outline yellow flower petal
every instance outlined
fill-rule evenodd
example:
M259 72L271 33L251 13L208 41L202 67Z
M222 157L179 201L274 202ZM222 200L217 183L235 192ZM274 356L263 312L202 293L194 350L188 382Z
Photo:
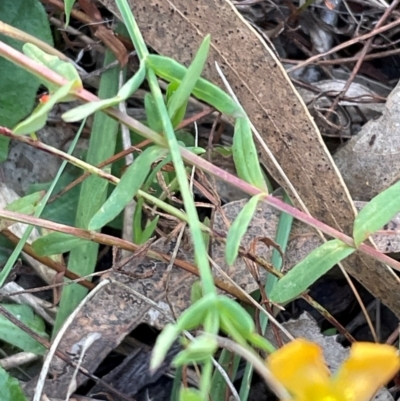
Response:
M348 360L343 363L333 381L334 390L342 393L343 401L366 401L370 400L377 390L388 382L396 373L400 368L400 360L394 347L388 345L371 343L353 343Z
M270 355L267 361L267 366L279 382L295 397L297 401L330 401L331 387L329 372L324 360L321 348L317 345L303 339L296 339Z

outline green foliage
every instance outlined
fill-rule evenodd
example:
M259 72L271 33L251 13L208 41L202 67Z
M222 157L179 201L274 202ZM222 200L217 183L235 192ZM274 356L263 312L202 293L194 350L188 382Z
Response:
M21 329L15 325L2 315L0 315L0 339L24 351L42 355L46 352L46 348ZM2 306L19 319L23 323L45 339L48 339L45 329L45 324L42 318L36 315L30 307L26 305L8 304L2 304Z
M143 244L150 239L154 232L157 226L159 220L159 216L157 216L152 220L147 221L147 223L144 229L142 227L142 210L144 199L140 198L137 202L134 214L134 219L133 224L134 228L133 231L134 235L133 242L137 244Z
M42 214L42 218L66 225L73 226L75 219L74 213L75 214L78 202L80 185L77 185L52 202L47 204ZM54 190L54 194L57 194L74 180L79 177L81 169L69 166L59 180ZM35 192L41 190L47 191L51 185L51 183L37 183L29 186L29 192Z
M355 251L354 248L348 246L340 241L335 239L327 242L311 252L309 255L294 267L281 279L277 283L274 287L270 295L271 302L284 303L294 299L309 288L315 281L328 271L335 265Z
M144 102L147 119L147 123L150 129L151 128L153 131L158 132L162 132L162 125L159 114L157 110L157 109L154 98L150 93L145 94Z
M71 251L71 250L80 245L82 245L86 242L88 243L91 241L86 241L78 237L69 234L58 232L54 232L47 235L41 237L34 241L32 244L33 249L38 255L45 256L60 254Z
M353 237L357 247L372 234L381 228L391 220L394 216L400 212L400 182L398 182L375 197L360 211L354 222Z
M27 214L33 214L35 211L40 201L43 199L44 193L43 191L38 191L29 195L19 198L18 198L11 203L7 205L6 210Z
M259 338L254 336L254 324L247 312L232 300L221 296L217 296L206 254L205 242L200 227L198 216L188 184L185 170L179 150L178 143L173 128L182 116L180 109L185 103L190 93L213 106L223 113L235 118L241 117L246 118L245 114L241 107L224 92L214 85L200 78L193 80L189 91L182 82L195 70L198 77L204 61L206 52L202 50L209 46L206 38L191 65L188 69L171 59L161 56L150 55L147 49L133 15L126 0L117 0L117 4L125 22L128 31L141 60L146 62L147 68L147 78L152 95L147 99L146 112L151 108L154 120L159 116L160 126L156 130L163 132L168 144L187 215L195 250L195 260L200 272L203 296L181 315L175 325L167 325L158 338L155 346L151 363L151 369L157 368L164 358L169 348L183 331L193 329L200 325L204 327L205 334L193 340L185 351L177 356L175 360L179 363L196 360L202 363L202 377L200 393L194 392L196 399L205 400L210 390L212 371L211 357L216 348L216 343L213 337L221 329L239 343L248 346L247 340L259 342ZM175 84L170 91L168 98L168 111L164 102L155 74L164 79ZM172 108L171 98L176 95L177 100ZM192 393L185 394L181 392L180 396L192 397ZM246 218L252 218L249 213ZM175 92L171 93L176 88Z
M74 122L82 120L97 111L110 107L117 105L122 102L129 98L140 86L143 82L145 77L145 67L142 62L140 67L136 74L124 84L118 92L116 96L106 99L95 102L90 102L72 109L65 113L64 113L62 117L64 121L69 122Z
M18 380L9 375L1 366L0 369L0 381L1 401L28 401L24 394L18 381Z
M65 0L64 3L64 7L66 19L66 21L65 25L67 26L69 25L70 15L71 11L76 0Z
M199 99L204 101L223 113L234 118L241 117L245 117L243 110L236 103L233 99L218 87L202 78L199 78L196 82L192 92L193 95ZM146 65L150 68L160 77L169 82L174 82L180 85L187 73L187 68L170 58L164 56L154 55L148 55L146 58Z
M202 362L211 356L217 351L218 345L215 339L211 337L206 334L197 337L195 341L190 342L184 351L180 352L176 357L173 362L174 366L181 366L189 364Z
M17 244L14 249L0 273L0 287L3 285L15 263L22 250L24 245L28 239L34 227L33 225L29 225L25 230L21 238ZM62 174L67 162L63 161L49 189L46 193L44 197L40 202L35 212L34 216L39 218L52 194L53 191L58 181ZM71 144L68 150L69 156L74 150L83 128L82 124Z
M118 127L118 122L105 115L104 113L96 113L93 122L86 162L95 166L112 156L115 152ZM108 182L98 176L92 175L81 184L80 196L77 209L75 213L76 218L75 223L75 227L87 228L91 219L100 208L105 201L108 191ZM68 269L82 276L93 273L95 267L97 262L98 244L91 242L82 242L80 246L76 247L71 251L68 263ZM77 284L73 284L64 288L60 303L60 308L56 318L56 322L53 335L57 332L65 320L84 297L88 293L86 289ZM120 69L116 67L104 72L100 80L99 97L104 98L109 98L115 96L118 91L118 86ZM111 52L107 51L104 62L106 66L115 59ZM107 167L103 170L110 172L111 167Z
M36 46L27 42L23 47L23 51L28 57L58 73L69 81L63 87L59 87L44 79L40 79L42 83L48 88L50 95L47 101L39 104L28 118L18 124L13 130L15 134L22 135L32 133L44 127L46 123L49 113L56 103L70 101L74 98L69 94L73 89L82 88L82 83L78 73L72 64L61 60L58 57L50 55L44 52Z
M38 105L31 115L26 119L17 125L14 129L14 134L18 135L22 135L32 133L44 127L47 121L48 115L56 103L60 102L63 99L68 95L74 85L74 81L70 81L69 83L63 86L58 89L52 94L47 102Z
M88 227L91 230L95 230L99 229L116 217L133 198L144 182L150 171L150 168L153 163L167 154L167 149L156 146L152 146L143 151L128 168L115 189L107 200L101 207L97 213L92 218Z
M0 69L1 73L0 86L0 126L5 126L11 128L16 125L19 121L30 113L34 105L37 91L41 82L36 78L32 76L29 72L5 59L0 57ZM53 44L50 28L46 13L40 1L38 0L1 0L0 5L1 21L20 29L38 38L51 45ZM8 153L8 145L9 141L7 138L0 136L0 162L4 161ZM18 50L22 50L23 43L0 34L0 40Z
M237 257L240 244L241 241L246 232L256 210L259 201L265 195L261 194L252 197L240 212L233 223L228 232L225 251L225 258L228 265L233 265Z
M189 98L194 89L204 67L207 58L210 45L210 37L208 34L204 39L193 61L187 70L180 84L176 82L172 83L173 86L169 85L169 91L167 91L167 105L168 113L173 125L176 126L180 123L184 116Z
M187 104L188 98L187 101L182 104L176 111L172 117L171 115L171 121L174 128L178 126L181 121L182 121L185 115L187 107ZM183 86L175 82L173 82L168 85L166 92L166 98L167 106L174 94L180 86Z
M247 313L245 309L236 302L229 298L225 297L218 297L217 308L220 313L220 315L231 321L240 334L245 340L249 335L255 331L255 324L251 316Z
M27 43L23 46L24 53L31 59L57 73L68 81L74 83L74 89L82 88L82 83L78 72L74 66L71 63L61 60L56 56L48 54L33 44ZM59 88L59 87L41 76L38 77L41 83L48 88L50 94L55 93ZM66 102L74 100L74 97L70 96L63 97L58 100Z
M268 188L263 176L259 162L256 148L253 139L249 120L247 118L237 118L235 124L235 129L232 148L235 165L239 177L265 192L268 192Z
M264 349L270 350L273 349L272 345L266 340L255 333L255 325L252 319L245 309L235 301L225 296L216 296L212 293L204 296L197 301L188 309L183 312L174 325L170 324L166 326L162 333L158 336L151 363L151 368L156 369L163 360L169 348L183 332L191 330L207 322L207 319L214 320L213 324L217 324L222 330L240 344L247 346L248 342L259 345ZM202 361L211 357L215 350L215 343L210 336L206 335L195 338L187 349L191 350L184 353L182 357L177 357L177 364L185 363L192 357L198 361ZM208 340L209 344L205 345Z
M17 199L6 207L6 210L31 215L37 210L38 203L42 200L44 193L42 192L37 192L30 195ZM0 220L0 231L5 228L10 224L7 220Z
M191 388L183 388L180 390L179 397L179 401L203 401L203 398L201 394L198 390Z
M249 121L243 109L221 89L201 78L211 41L209 35L204 39L190 66L186 68L175 61L163 56L150 55L126 1L117 1L141 61L139 71L118 91L118 69L108 71L103 75L99 95L102 100L82 105L63 114L64 121L78 121L95 112L95 117L87 159L88 164L95 165L114 154L118 123L99 111L116 105L131 96L146 79L151 92L144 99L148 127L164 136L152 134L159 145L150 145L134 160L110 194L108 181L93 175L81 185L78 204L78 194L74 194L74 205L71 211L76 212L76 220L67 224L94 230L98 230L119 216L131 199L136 197L137 201L134 217L134 242L143 244L151 237L157 225L158 217L143 224L142 205L147 199L189 223L195 250L195 260L200 272L200 281L192 287L192 306L182 313L175 324L167 325L157 340L151 363L152 370L161 364L170 346L188 330L201 328L203 333L186 344L186 348L173 361L178 366L195 363L201 366L200 390L181 389L179 400L195 401L204 400L211 394L224 394L222 386L218 385L218 375L213 375L211 359L217 349L217 335L220 330L249 351L255 347L271 353L275 349L264 337L256 333L254 321L244 308L232 299L217 294L206 253L206 226L200 222L187 179L187 169L182 160L182 152L202 153L200 148L182 148L181 133L173 130L183 120L190 95L194 95L235 120L235 132L232 150L220 149L221 153L233 153L239 176L264 192L251 198L233 223L228 233L226 249L226 261L231 265L235 262L241 241L256 210L258 202L267 195L267 186L259 164ZM314 251L276 284L271 280L267 291L273 301L285 302L298 296L335 264L352 253L354 249L337 240L332 240ZM17 132L23 134L36 130L45 124L48 113L55 103L66 100L81 83L73 67L27 45L26 50L30 56L68 79L69 84L60 88L42 79L52 93L49 102L39 106L30 117L17 127ZM53 233L34 242L33 247L38 253L46 255L71 251L68 268L81 275L91 274L96 262L99 245L62 233ZM354 237L357 245L399 210L392 199L397 199L399 188L395 187L380 199L374 201L361 212L354 228ZM87 291L78 286L68 286L64 290L56 325L55 333ZM184 213L161 200L162 189L156 182L156 174L161 173L172 191L180 191L184 204ZM157 81L157 76L169 81L166 97L162 94ZM161 172L163 166L172 161L176 173ZM67 22L74 1L66 1ZM286 244L291 222L289 218L283 236ZM32 210L32 205L25 201L25 210ZM275 264L279 267L282 261L275 256ZM34 347L24 339L23 345L30 348ZM380 209L388 204L389 208L381 214ZM113 59L108 53L105 64ZM246 372L247 386L251 377ZM110 173L111 165L103 169Z

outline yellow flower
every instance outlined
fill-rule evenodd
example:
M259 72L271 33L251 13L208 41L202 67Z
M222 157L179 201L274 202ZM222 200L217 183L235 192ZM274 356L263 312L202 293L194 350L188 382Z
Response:
M378 389L388 382L397 372L400 368L400 360L395 348L388 345L380 344L359 342L352 345L349 357L341 366L335 375L331 376L324 360L322 350L317 344L301 339L297 339L270 355L266 363L273 376L287 389L295 401L367 401L371 399Z

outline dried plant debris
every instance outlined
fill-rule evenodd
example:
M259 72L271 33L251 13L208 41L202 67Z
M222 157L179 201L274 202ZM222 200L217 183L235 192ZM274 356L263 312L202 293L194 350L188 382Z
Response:
M311 84L306 88L296 85L296 88L316 120L322 135L334 137L349 138L358 131L360 126L364 124L366 120L374 119L379 117L384 109L383 96L371 89L363 83L353 82L348 89L344 98L339 101L339 106L335 112L336 120L334 124L328 121L323 115L330 107L334 98L334 94L339 94L347 82L342 79L332 79L330 80L324 80ZM339 132L338 127L341 128Z

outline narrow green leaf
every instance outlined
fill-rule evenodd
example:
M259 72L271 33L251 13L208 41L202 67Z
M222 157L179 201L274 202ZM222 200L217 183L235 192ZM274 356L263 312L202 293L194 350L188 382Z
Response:
M43 355L47 351L45 347L35 340L28 334L14 324L2 315L0 315L0 339L27 352ZM35 315L32 309L28 305L6 304L0 304L22 322L41 336L47 340L48 336L45 331L45 325L43 319L37 315Z
M354 252L354 248L348 246L342 242L336 239L327 242L311 252L307 257L294 267L281 279L276 283L270 295L271 302L283 303L294 299L309 288L314 282L332 268L336 264Z
M400 212L400 182L397 183L388 188L371 200L359 213L354 222L353 237L357 247L372 234L381 228L391 220L394 216Z
M285 253L289 239L290 234L292 227L293 220L293 216L289 214L282 212L279 217L278 227L277 229L275 241L280 247L283 253ZM271 262L273 266L276 270L281 271L283 263L282 257L278 250L274 248L273 250ZM265 290L267 295L269 295L278 279L277 277L269 273L267 278L267 282L265 286ZM260 319L261 327L265 330L268 319L264 313ZM289 197L285 191L283 201L291 205L291 201Z
M121 88L118 92L117 96L124 100L128 99L131 95L137 91L137 89L141 86L144 81L146 72L146 68L145 63L141 62L138 70Z
M37 209L39 203L43 198L44 194L43 190L21 198L17 199L8 205L6 206L6 210L17 212L29 215L33 215ZM14 224L14 222L1 219L0 222L0 231L7 227L8 227Z
M178 367L175 372L173 380L173 386L170 395L170 400L180 400L180 392L182 380L183 372L183 368Z
M228 318L224 315L220 315L220 329L226 334L230 336L233 340L241 345L246 346L247 346L247 344L246 340L242 334L241 334L237 328L237 325L233 324L232 320Z
M29 401L25 396L23 391L17 379L11 376L0 366L0 381L1 397L1 401Z
M237 257L240 244L242 239L245 234L255 212L259 201L266 194L258 194L260 195L253 196L247 203L240 212L233 223L228 232L227 236L225 253L225 257L226 261L229 266L233 265Z
M255 347L263 350L269 353L273 353L276 349L267 339L257 333L253 332L255 333L252 333L245 339Z
M0 56L0 70L1 74L0 85L0 126L13 127L24 118L31 113L36 101L36 96L40 83L39 79L34 76L28 71ZM52 46L53 42L48 16L42 3L37 0L0 0L0 20L33 36ZM1 41L11 46L18 51L22 51L23 42L1 34ZM7 150L5 142L7 142L9 138L0 137L0 163L7 157Z
M186 113L187 106L188 102L188 98L186 102L185 102L180 106L172 117L170 115L171 121L171 122L174 128L178 126L179 124L183 119ZM175 82L173 82L168 85L166 92L166 98L167 106L175 91L179 88L179 84Z
M150 364L150 370L153 371L157 369L162 363L169 349L178 337L180 333L180 331L175 324L167 324L162 331L158 336L152 353Z
M58 232L54 232L39 238L32 243L32 248L38 255L45 256L60 254L71 251L74 248L85 243L89 243L91 241L87 241L69 234Z
M45 193L44 191L38 191L23 197L17 199L11 203L6 206L6 210L17 212L25 214L33 214L35 211L37 206L42 199Z
M65 12L66 20L65 26L67 27L69 24L70 18L70 14L72 10L74 4L76 0L65 0L64 4L64 8Z
M141 242L142 234L143 234L142 221L142 208L144 203L144 199L141 197L139 197L136 203L136 206L134 211L133 220L133 239L132 237L133 242L137 244L143 243L145 242ZM144 188L144 185L141 187Z
M142 62L140 67L136 74L123 85L116 96L108 99L104 99L99 101L87 103L74 108L68 111L62 115L63 120L67 122L74 122L82 120L97 111L105 109L117 105L131 96L140 86L143 82L145 77L145 66Z
M224 370L232 382L235 380L241 358L233 353L226 349L222 349L218 359L218 363ZM215 369L213 373L209 396L211 400L224 400L225 395L228 387L225 378L221 374L219 370ZM240 401L248 401L241 398ZM250 382L249 385L250 388Z
M95 113L90 138L86 161L94 166L111 157L114 153L116 145L119 123L104 113ZM102 178L92 175L81 184L78 206L75 215L76 219L74 226L86 229L90 220L107 198L108 182ZM93 273L98 261L98 252L99 244L85 241L70 252L68 263L68 270L83 276ZM59 311L57 315L53 335L59 330L65 320L87 294L87 290L78 284L73 284L63 288ZM98 94L99 98L106 99L115 96L119 87L120 68L117 66L104 72L101 77ZM105 67L116 60L111 51L106 51L104 62ZM110 173L111 168L107 166L103 170Z
M234 130L233 145L232 144L233 157L238 176L249 183L266 192L268 192L268 187L264 179L260 165L256 148L254 143L250 124L248 118L240 118L236 119Z
M203 291L200 280L196 280L192 285L191 290L191 304L193 304L199 300L203 297Z
M160 216L158 214L152 221L148 222L148 223L142 233L140 244L142 244L149 240L153 234L157 226L158 221Z
M168 151L167 149L156 146L152 146L144 150L129 167L110 196L97 213L92 218L89 224L89 230L98 230L117 216L132 199L137 192L141 187L149 173L152 163L166 155Z
M179 401L204 401L204 399L201 394L197 389L190 388L186 388L182 387L179 394Z
M197 80L192 94L199 99L204 101L214 107L222 113L235 118L240 117L245 117L242 110L231 97L215 85L201 78ZM187 72L187 68L170 58L164 56L152 55L148 55L146 58L146 62L149 67L154 70L157 75L169 82L174 82L181 83L184 77Z
M169 100L167 107L168 113L171 119L172 119L180 108L187 103L190 96L192 92L195 87L196 83L199 79L207 58L210 45L210 35L206 35L196 54L194 59L185 74L180 85L178 87Z
M161 121L153 96L149 93L145 94L144 102L147 119L147 125L154 131L160 133L163 129Z
M245 339L247 336L255 331L255 325L253 320L246 310L235 301L225 296L219 296L218 298L217 307L221 315L224 315L227 319L231 320L232 323Z
M223 146L217 145L213 148L213 152L215 152L218 156L218 154L225 158L231 157L233 153L232 148L231 146Z
M44 127L47 120L48 114L52 109L56 103L60 102L62 99L66 98L71 89L76 84L72 81L66 84L55 91L50 97L48 101L44 103L39 105L32 113L29 117L18 124L14 129L14 134L19 135L29 134L38 130Z
M134 229L133 230L134 237L132 238L133 242L140 245L145 243L152 235L157 225L160 216L157 216L150 222L146 225L145 229L142 229L142 224L143 220L142 215L142 210L144 199L140 197L137 201L134 213L133 220ZM146 184L149 180L148 177L142 188L143 191L147 190Z
M174 366L181 366L187 364L191 364L196 362L200 362L210 358L214 354L218 347L218 343L209 335L205 334L198 337L193 340L184 351L182 351L174 358L173 363Z
M57 56L50 55L40 49L36 46L30 43L26 43L23 47L23 52L30 58L56 72L69 81L74 82L73 89L78 89L83 87L79 74L75 67L71 63L64 61L60 60ZM43 80L43 78L40 78L42 82L49 90L50 94L56 92L59 87L51 82ZM73 100L75 98L71 97L72 98L66 98L65 101Z
M181 314L177 321L176 326L179 332L186 330L191 330L199 326L204 321L209 310L215 308L216 295L212 294L209 294L204 296L192 305Z
M97 111L110 107L114 106L120 103L122 100L120 97L116 96L115 97L98 101L90 102L76 107L66 112L62 115L62 119L66 122L75 122L80 121Z

